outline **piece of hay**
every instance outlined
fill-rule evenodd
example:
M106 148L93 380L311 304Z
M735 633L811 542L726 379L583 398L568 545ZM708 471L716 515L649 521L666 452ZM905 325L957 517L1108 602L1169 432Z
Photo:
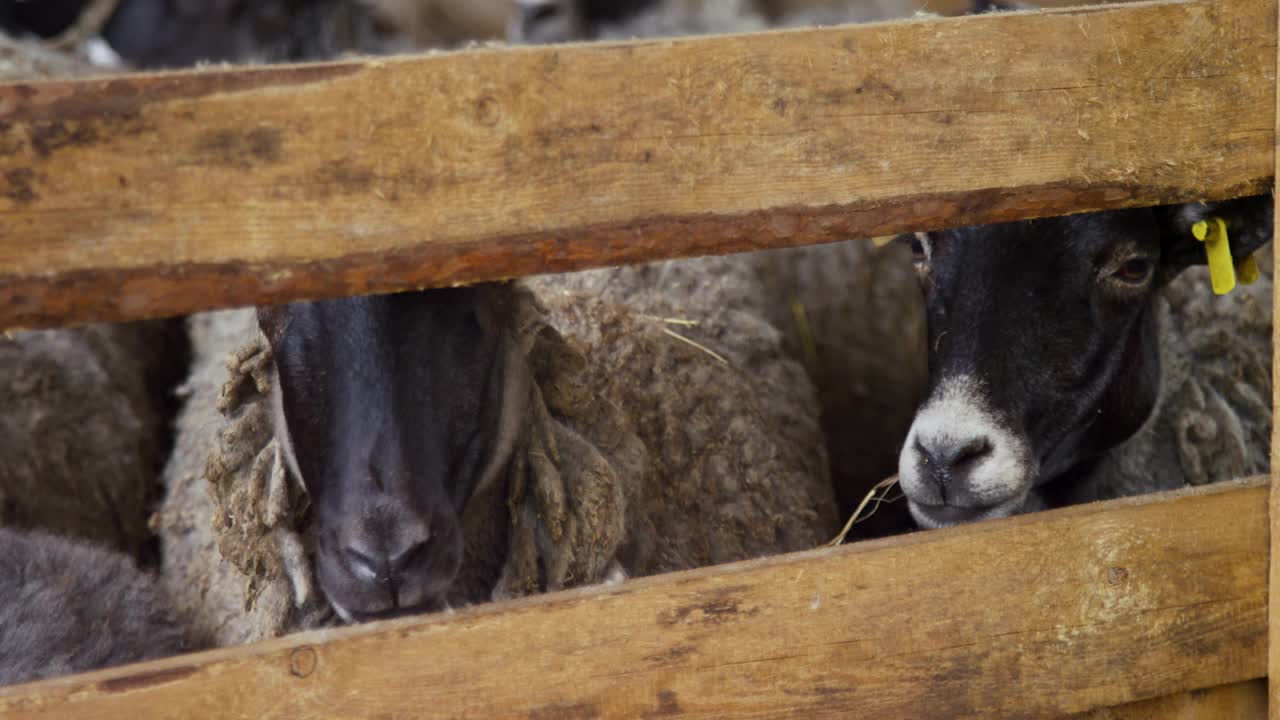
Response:
M895 475L879 482L867 493L858 505L838 535L826 544L832 547L842 545L855 524L868 519L884 502L894 502L887 498L888 494L898 484L898 477ZM873 501L877 504L864 516L864 512Z

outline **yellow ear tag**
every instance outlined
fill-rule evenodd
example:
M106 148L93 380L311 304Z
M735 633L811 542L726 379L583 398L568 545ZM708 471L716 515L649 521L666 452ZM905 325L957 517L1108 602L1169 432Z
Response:
M1253 255L1251 255L1237 262L1236 271L1238 279L1242 284L1250 285L1257 281L1259 274L1259 270L1257 262Z
M1217 295L1225 295L1235 288L1236 280L1235 268L1229 245L1225 222L1221 218L1213 217L1205 221L1199 221L1192 226L1192 234L1198 240L1205 243L1206 252L1213 290Z

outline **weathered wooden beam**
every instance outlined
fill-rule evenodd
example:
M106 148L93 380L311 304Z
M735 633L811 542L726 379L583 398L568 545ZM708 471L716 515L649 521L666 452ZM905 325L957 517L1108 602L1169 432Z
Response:
M1271 0L1184 0L721 37L537 48L493 49L410 58L0 86L0 327L128 319L223 306L451 284L675 256L724 252L1166 201L1221 198L1266 190L1273 170L1275 17Z
M430 616L299 635L270 642L0 690L0 715L8 720L62 719L418 717L629 718L654 717L744 718L749 717L1044 718L1261 677L1267 665L1267 483L1262 478L1189 491L1069 508L1048 513L656 577Z
M1268 716L1268 698L1267 680L1260 679L1212 688L1191 691L1115 707L1101 709L1073 716L1068 720L1262 720Z

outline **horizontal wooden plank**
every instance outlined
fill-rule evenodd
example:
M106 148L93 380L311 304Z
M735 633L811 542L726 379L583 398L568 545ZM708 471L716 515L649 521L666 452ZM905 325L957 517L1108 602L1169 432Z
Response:
M492 49L410 58L0 86L0 328L125 319L242 304L443 285L659 258L828 241L901 231L1178 200L1221 198L1265 190L1273 170L1275 21L1271 0L1186 0L719 37L554 47Z
M759 717L1042 718L1261 677L1266 673L1268 493L1264 479L1107 503L639 580L432 616L319 632L0 691L0 715L11 720L53 719L417 717L427 708L434 717L617 718L662 717L745 718Z
M1268 709L1267 680L1260 679L1212 688L1191 691L1072 716L1069 720L1266 720Z

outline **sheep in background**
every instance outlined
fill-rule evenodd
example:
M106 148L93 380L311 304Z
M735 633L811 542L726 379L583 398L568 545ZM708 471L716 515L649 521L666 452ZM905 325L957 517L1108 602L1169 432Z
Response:
M626 304L650 315L666 295L682 298L705 314L719 307L764 320L779 331L784 355L804 364L811 380L801 379L796 387L816 386L835 490L846 513L877 482L895 471L899 449L923 391L926 376L923 305L905 247L878 247L857 241L827 245L678 260L579 272L550 278L546 282L589 296ZM858 528L855 537L890 533L911 528L904 509L900 512L884 511ZM536 287L544 279L530 279Z
M184 649L181 634L155 587L154 578L138 569L130 558L86 542L76 542L44 532L0 528L0 686L36 680L177 654Z
M0 466L0 526L39 527L64 535L82 537L136 555L151 539L146 520L158 492L158 474L167 452L168 391L183 371L186 347L176 322L156 321L55 330L16 332L0 336ZM0 82L89 74L97 70L91 64L31 41L15 41L0 35Z
M778 335L767 323L729 311L691 326L678 318L690 308L671 305L660 315L641 315L620 305L542 286L541 302L521 282L297 305L261 313L268 344L244 311L192 318L197 363L187 387L177 449L166 472L170 492L156 525L165 542L165 586L198 641L226 645L331 622L330 604L346 619L360 620L600 582L613 574L642 575L812 547L831 536L837 523L814 401L801 367L781 355ZM231 353L229 378L220 359ZM411 327L434 328L416 336Z
M0 525L44 528L63 534L87 538L132 553L138 553L149 538L146 520L158 486L156 479L166 451L164 401L166 376L183 363L179 346L164 323L142 323L133 325L99 326L64 330L21 332L0 340L0 455Z
M634 297L638 288L670 289L683 298L696 293L770 321L780 332L788 355L804 363L818 392L836 492L845 511L851 511L874 485L896 471L899 450L925 386L924 314L907 248L894 245L878 249L866 241L847 241L830 245L766 251L585 272L575 281L582 292L601 292L616 300ZM509 33L511 40L547 42L608 37L646 37L759 30L774 23L797 24L884 19L912 14L914 4L892 0L883 3L826 1L790 3L714 2L683 0L608 3L586 0L519 0L523 11ZM904 507L885 507L870 522L859 525L853 537L869 537L912 528ZM602 18L597 22L563 22L568 18Z

